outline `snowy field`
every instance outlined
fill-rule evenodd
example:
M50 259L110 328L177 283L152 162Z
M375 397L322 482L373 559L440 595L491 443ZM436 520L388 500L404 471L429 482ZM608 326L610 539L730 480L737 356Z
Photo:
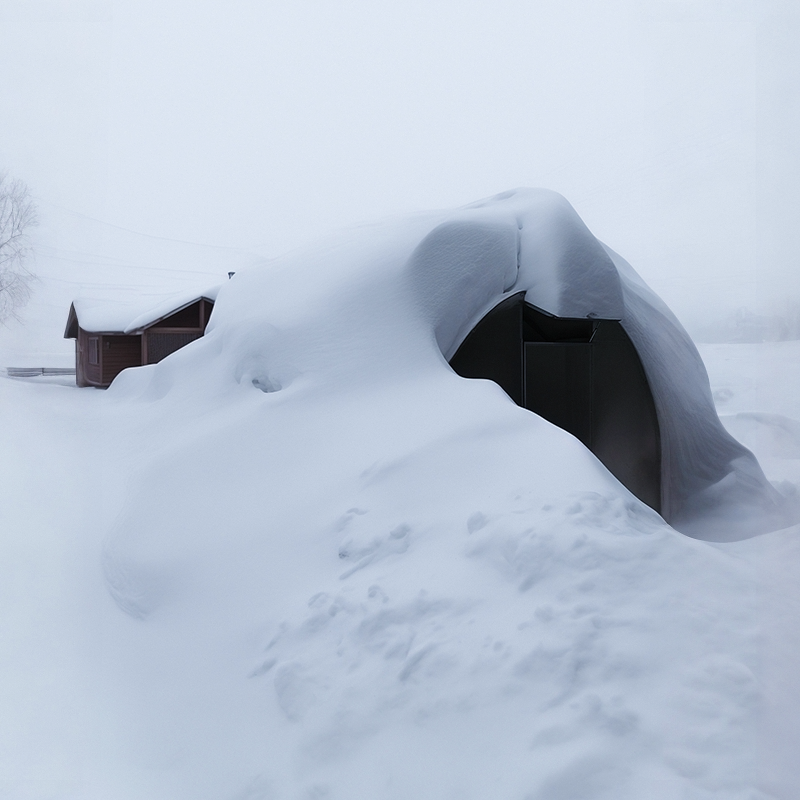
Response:
M261 267L244 252L148 254L118 262L119 244L88 265L61 240L39 264L40 285L22 325L0 333L4 366L67 366L72 345L61 338L72 291L149 292L163 279L172 291L238 270L222 291L208 335L156 366L125 372L108 391L75 388L69 378L0 378L2 441L0 599L0 798L302 800L406 799L599 800L792 800L800 795L800 537L800 525L732 544L708 544L675 531L623 489L575 439L510 402L493 383L460 380L432 353L429 336L393 283L366 272L305 277L298 259L336 262L343 243ZM758 458L768 478L789 495L800 488L800 342L701 345L721 420ZM259 275L268 272L273 295L258 295ZM76 254L68 273L57 264L67 250Z

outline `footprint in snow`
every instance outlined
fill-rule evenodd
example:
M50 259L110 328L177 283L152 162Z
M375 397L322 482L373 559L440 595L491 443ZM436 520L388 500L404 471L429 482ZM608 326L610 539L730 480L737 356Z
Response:
M344 533L338 552L339 559L351 561L353 565L340 575L340 579L344 579L370 564L394 554L404 553L408 549L410 541L411 526L404 522L389 526L373 520L366 512L360 509L351 509L337 522L337 529Z

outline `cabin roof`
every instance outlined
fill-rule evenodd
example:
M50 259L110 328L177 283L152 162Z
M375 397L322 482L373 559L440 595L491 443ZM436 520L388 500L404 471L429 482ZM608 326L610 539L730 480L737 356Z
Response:
M87 296L77 297L71 305L63 338L77 338L78 326L87 332L109 334L137 334L166 318L202 299L214 302L220 286L216 285L201 291L186 291L159 299L149 296L136 301L103 299Z

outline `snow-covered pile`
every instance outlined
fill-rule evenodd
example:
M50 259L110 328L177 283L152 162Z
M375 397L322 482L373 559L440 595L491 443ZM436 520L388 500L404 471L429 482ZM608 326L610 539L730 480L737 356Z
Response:
M441 351L449 358L477 320L507 293L524 290L526 301L557 316L619 319L638 351L653 394L660 427L662 458L662 513L675 527L702 539L731 540L789 525L799 512L771 487L753 456L726 432L716 415L704 366L688 334L661 300L646 285L627 262L596 239L564 198L549 190L512 190L458 211L436 225L420 243L405 267L416 290L415 299L425 311Z
M528 288L537 304L591 302L597 314L628 309L629 291L654 308L629 273L614 283L615 259L585 234L573 239L520 234L516 214L497 211L511 196L483 207L360 228L261 268L242 270L221 288L207 335L156 365L123 372L107 392L3 380L0 402L21 424L0 430L4 450L38 469L22 470L6 462L0 488L4 533L1 772L8 797L304 799L496 797L512 800L789 797L797 787L792 751L781 745L797 735L796 643L784 633L800 606L790 567L800 556L796 527L735 544L710 544L680 534L629 494L575 438L515 405L491 382L461 380L444 359L473 321L504 292ZM577 299L562 292L566 253L598 253ZM528 251L541 259L540 285L524 286Z

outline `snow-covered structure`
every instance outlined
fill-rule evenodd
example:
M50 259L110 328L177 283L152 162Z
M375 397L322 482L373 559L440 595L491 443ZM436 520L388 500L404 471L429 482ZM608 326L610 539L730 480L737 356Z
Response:
M792 525L796 508L768 482L754 455L725 431L715 411L706 371L696 347L676 318L623 258L597 240L564 197L547 190L521 188L451 211L428 212L351 229L274 260L239 271L219 289L210 326L201 341L152 368L128 371L114 382L118 397L133 392L162 399L170 393L181 409L201 396L229 397L232 410L240 391L260 389L282 408L291 408L298 396L318 397L323 415L332 415L337 403L363 405L372 397L371 413L388 426L406 412L389 399L381 412L374 393L397 398L422 381L432 382L419 397L437 397L458 418L458 404L485 396L485 390L453 380L455 374L494 379L514 401L577 436L630 492L655 509L676 529L706 539L733 540ZM68 333L80 325L89 331L158 332L156 321L177 307L126 321L124 328L109 328L89 309L77 304ZM530 481L560 456L555 452L530 452ZM501 394L493 394L489 413L505 419ZM513 413L522 436L535 425ZM478 340L478 369L465 355ZM491 330L494 320L503 317L499 338Z
M562 318L548 314L525 301L525 292L518 292L491 309L464 340L449 363L462 377L491 379L502 387L515 402L571 433L590 449L633 494L657 511L661 511L661 452L658 419L648 381L636 350L618 320L591 318Z
M108 387L117 375L125 368L157 363L170 354L202 336L209 321L217 291L217 287L203 292L174 296L144 310L134 305L78 298L71 304L64 336L75 340L76 381L79 386Z
M633 388L636 400L625 399L622 414L611 414L597 453L619 478L674 526L689 533L721 526L728 531L776 528L790 524L783 497L767 481L754 456L725 431L715 410L704 365L688 334L675 317L623 258L597 240L564 197L547 190L511 191L458 210L434 228L419 242L406 267L421 306L426 309L437 344L445 358L459 368L460 350L480 321L514 297L539 316L572 321L572 329L583 319L585 330L567 331L563 338L588 345L603 327L617 320L619 333L634 346L635 354L617 374L635 382L636 360L640 362L648 386ZM573 369L573 376L562 379L559 396L591 411L592 400L570 394L578 383L589 385L592 360L575 356L573 347L556 369ZM522 387L536 376L526 377L524 358L513 380L498 380L519 404L527 404L508 389L517 379ZM578 429L586 422L571 431L590 444L591 431L582 437ZM613 433L626 452L615 452ZM609 404L608 390L601 402ZM507 358L497 351L497 361Z
M517 359L509 377L537 389L524 349L574 347L578 387L622 341L627 371L647 393L632 399L652 411L659 499L670 523L699 539L735 541L791 523L790 503L767 482L753 456L725 433L714 413L704 366L680 325L624 262L597 241L562 197L523 189L470 206L353 227L270 261L242 268L220 288L205 335L156 364L122 371L106 392L85 393L43 383L0 381L11 425L0 429L0 441L12 457L0 498L9 533L10 645L3 709L10 747L0 748L0 771L36 795L43 775L65 777L50 794L181 798L527 798L755 797L776 774L788 776L783 796L794 796L796 768L785 721L799 719L791 627L800 540L795 527L728 548L684 537L626 489L578 438L517 404L494 381L459 377L459 351L483 337L489 364ZM787 498L796 497L796 447L780 462L758 444L765 468ZM774 412L776 421L797 422L790 380L783 380ZM520 326L506 338L482 335L497 316ZM787 766L765 766L756 731ZM627 455L644 440L623 431ZM32 472L15 468L21 457L43 466ZM558 402L587 412L568 392ZM750 408L735 386L736 412Z

